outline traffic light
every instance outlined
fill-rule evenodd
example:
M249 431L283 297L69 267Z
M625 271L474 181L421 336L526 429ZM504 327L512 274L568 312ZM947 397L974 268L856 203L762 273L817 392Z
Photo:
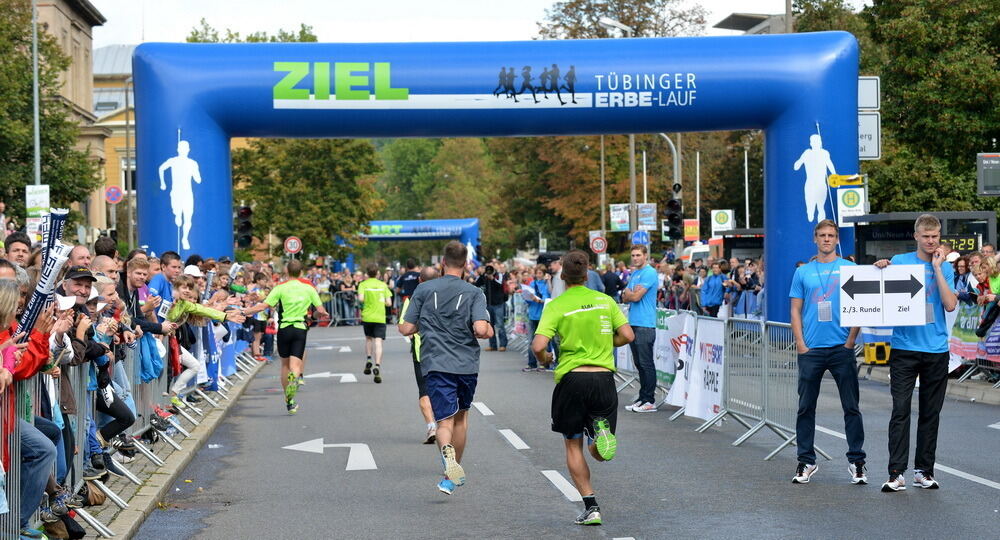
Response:
M248 206L241 206L237 213L237 228L236 233L238 247L245 249L251 247L253 238L253 226L251 222L251 218L253 213L252 209Z
M666 203L664 217L666 223L665 236L672 240L682 240L684 235L683 229L682 186L679 182L672 185L673 194L671 199Z

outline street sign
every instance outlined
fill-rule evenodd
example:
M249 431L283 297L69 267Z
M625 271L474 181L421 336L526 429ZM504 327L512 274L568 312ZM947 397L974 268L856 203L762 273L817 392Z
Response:
M838 208L837 212L838 224L841 227L854 227L854 223L843 221L846 217L866 215L867 211L867 206L866 189L863 187L846 187L837 190L837 200Z
M873 327L888 326L919 326L933 321L934 313L928 309L926 302L925 271L923 265L891 265L882 270L874 266L840 266L840 289L839 293L841 314L840 323L841 327L869 326Z
M650 245L650 236L648 231L640 230L633 232L631 239L633 245Z
M637 205L637 226L638 230L653 231L657 230L657 205L654 203L641 203Z
M1000 153L979 153L977 156L977 184L979 196L996 196L1000 195Z
M880 109L880 77L876 76L860 76L858 79L858 109L876 110Z
M859 159L864 160L879 160L881 157L881 121L880 112L874 111L859 111L858 115L859 151Z
M699 240L700 236L699 227L699 219L684 219L684 241L695 241Z
M113 205L118 204L123 198L123 194L122 189L117 186L111 186L106 188L105 194L106 202Z
M734 210L711 210L712 236L717 236L719 232L721 232L734 229Z
M299 253L302 249L302 242L298 237L294 236L290 236L285 239L284 244L284 251L289 254L295 254Z
M590 247L592 251L596 254L604 253L607 248L607 242L605 238L599 236L591 239L590 243Z
M629 231L630 225L628 204L610 204L610 221L611 221L609 230L613 232L625 232Z

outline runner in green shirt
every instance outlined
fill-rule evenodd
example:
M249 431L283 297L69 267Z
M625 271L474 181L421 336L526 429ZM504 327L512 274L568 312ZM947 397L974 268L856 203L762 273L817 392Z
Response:
M362 304L361 319L365 337L366 363L364 375L373 374L375 383L381 383L380 366L382 358L382 343L386 335L386 307L391 305L391 292L387 285L377 277L379 269L376 264L370 263L366 268L367 279L359 283L357 291L358 299ZM372 363L374 353L374 369Z
M277 335L277 347L281 363L281 380L284 391L288 414L295 414L298 410L298 405L294 399L298 389L298 378L302 376L304 355L307 335L306 316L310 308L315 308L318 313L328 315L314 286L300 279L302 268L302 261L292 260L286 266L289 279L275 286L263 302L244 310L244 315L249 316L268 308L274 308L280 304L279 329Z
M531 345L532 350L541 362L550 340L558 334L560 341L560 358L555 373L556 386L553 392L551 410L552 430L564 434L567 465L575 485L582 496L585 510L574 522L579 525L602 525L601 514L590 480L590 471L583 452L583 435L587 435L590 454L598 461L609 461L615 456L617 445L615 434L618 402L614 378L613 347L626 345L634 339L634 333L618 306L609 296L585 287L589 259L587 254L579 250L570 250L562 259L561 277L567 284L567 290L545 306Z
M419 333L414 333L410 339L411 352L418 391L418 398L419 407L427 425L427 434L423 444L433 444L436 439L436 428L437 428L420 363L420 354L421 338ZM426 266L419 272L418 284L438 277L437 269L432 266ZM400 325L410 305L410 298L406 296L399 317Z

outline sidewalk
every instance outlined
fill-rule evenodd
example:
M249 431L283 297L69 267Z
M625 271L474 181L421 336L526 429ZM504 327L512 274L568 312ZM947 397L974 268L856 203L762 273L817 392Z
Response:
M950 378L948 382L947 397L955 399L994 405L1000 405L1000 389L994 389L991 384L981 380L967 380L959 384L955 378ZM870 380L888 384L889 380L889 371L888 366L874 366L871 373ZM860 374L863 379L867 372L868 366L862 364Z
M264 364L259 362L243 382L234 376L229 378L233 382L228 401L213 393L211 397L219 403L219 408L212 408L206 403L202 409L205 413L198 426L193 427L187 421L180 419L181 424L192 434L186 438L180 433L173 438L183 449L178 451L162 440L149 447L165 463L161 468L140 455L131 463L124 465L143 482L138 487L127 479L113 477L105 484L127 503L128 507L122 510L109 499L101 507L90 507L84 508L114 533L116 538L130 539L138 530L147 516L155 509L177 477L212 434L218 424L224 419ZM99 534L82 520L77 520L87 531L87 538L100 538Z

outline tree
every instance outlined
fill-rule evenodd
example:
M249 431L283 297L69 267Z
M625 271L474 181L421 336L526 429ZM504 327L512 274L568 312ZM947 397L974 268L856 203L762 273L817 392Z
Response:
M442 145L439 139L394 139L379 150L379 156L382 161L384 173L380 175L377 185L387 204L380 215L383 219L420 219L427 211L427 198L434 189L435 181L439 175L436 167L432 162Z
M599 18L608 17L633 28L635 37L658 37L701 34L706 22L707 10L700 6L686 7L681 0L566 0L557 2L550 8L546 10L545 21L538 23L540 37L544 39L580 39L618 37L619 31L606 29L599 25Z
M24 186L33 182L34 170L31 39L31 3L18 0L0 0L0 104L0 173L0 198L6 202L8 215L24 215ZM70 66L70 59L62 53L57 41L39 26L39 62L41 181L50 186L52 206L69 207L72 203L87 199L101 184L97 165L86 152L76 148L79 129L77 122L71 117L69 106L59 94L59 76ZM75 212L72 218L80 219Z
M277 33L273 35L260 31L249 34L244 37L228 28L222 33L209 24L203 17L196 28L192 28L186 39L187 42L200 43L248 43L271 42L315 42L319 40L313 32L313 27L302 23L298 31L287 31L280 28Z

